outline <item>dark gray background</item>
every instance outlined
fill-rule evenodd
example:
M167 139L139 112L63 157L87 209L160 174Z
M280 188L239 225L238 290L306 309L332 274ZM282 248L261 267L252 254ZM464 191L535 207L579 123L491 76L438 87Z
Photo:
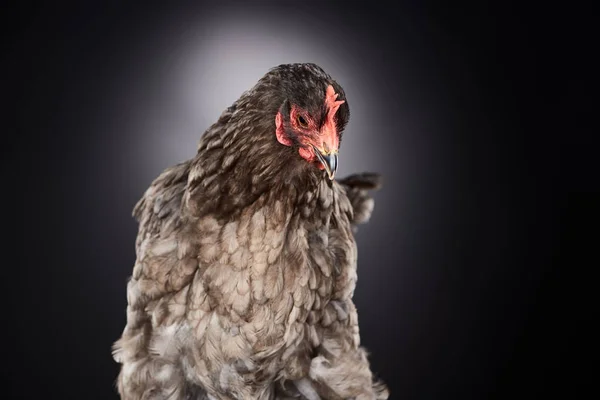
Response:
M359 230L359 283L355 294L364 345L370 349L373 370L390 384L393 399L472 399L541 398L553 393L575 398L592 374L584 364L589 350L585 323L591 321L592 281L589 271L597 265L597 226L588 210L599 203L590 128L582 120L592 114L592 98L585 72L589 71L591 29L584 9L511 8L450 3L444 7L418 2L392 6L374 3L295 2L237 2L157 4L20 4L3 13L2 87L5 134L2 157L5 228L8 238L2 264L5 297L3 330L7 337L3 377L8 398L117 399L114 383L118 370L109 350L125 325L125 284L133 266L136 225L130 215L133 206L154 177L167 167L193 155L202 132L241 94L271 67L287 62L315 62L328 70L346 90L352 114L341 148L340 176L359 171L380 171L385 178L371 222Z

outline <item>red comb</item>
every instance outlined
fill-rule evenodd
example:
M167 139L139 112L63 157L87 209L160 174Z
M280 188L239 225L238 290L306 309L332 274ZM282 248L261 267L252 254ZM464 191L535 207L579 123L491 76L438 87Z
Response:
M335 93L335 91L332 85L328 85L326 92L326 96L325 105L329 108L328 115L328 120L333 121L335 115L341 104L346 102L343 100L336 100L339 94Z

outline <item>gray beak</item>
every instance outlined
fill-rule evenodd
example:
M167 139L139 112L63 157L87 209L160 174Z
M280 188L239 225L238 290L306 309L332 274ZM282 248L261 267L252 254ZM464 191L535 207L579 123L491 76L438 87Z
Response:
M324 154L320 152L317 148L313 146L316 154L319 160L325 168L326 171L330 180L333 180L338 166L338 156L337 152L333 152L329 154Z

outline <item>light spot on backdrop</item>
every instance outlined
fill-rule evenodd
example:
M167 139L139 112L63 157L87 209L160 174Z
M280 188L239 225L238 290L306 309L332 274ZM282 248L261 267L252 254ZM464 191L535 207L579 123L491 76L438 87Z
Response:
M148 104L140 106L135 128L136 140L130 142L135 148L131 150L140 162L140 179L148 179L147 171L153 171L154 175L165 167L193 156L199 139L206 128L216 121L223 110L234 102L245 90L249 89L271 68L279 64L295 62L314 62L321 66L344 87L351 109L351 119L344 136L340 158L339 177L357 171L381 168L381 158L386 146L383 137L374 132L372 121L381 121L383 108L377 106L381 100L371 88L365 72L359 64L363 56L354 45L351 33L321 23L299 13L291 20L262 15L258 18L250 18L243 12L233 13L228 10L216 10L193 23L182 25L170 43L170 47L157 75L158 83L143 82L154 85L154 90L149 92Z

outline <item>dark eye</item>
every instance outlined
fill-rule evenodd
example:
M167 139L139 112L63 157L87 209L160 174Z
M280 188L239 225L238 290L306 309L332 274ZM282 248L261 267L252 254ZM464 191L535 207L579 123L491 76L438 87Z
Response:
M306 119L301 115L298 115L297 120L298 125L303 128L307 128L308 127L308 123Z

